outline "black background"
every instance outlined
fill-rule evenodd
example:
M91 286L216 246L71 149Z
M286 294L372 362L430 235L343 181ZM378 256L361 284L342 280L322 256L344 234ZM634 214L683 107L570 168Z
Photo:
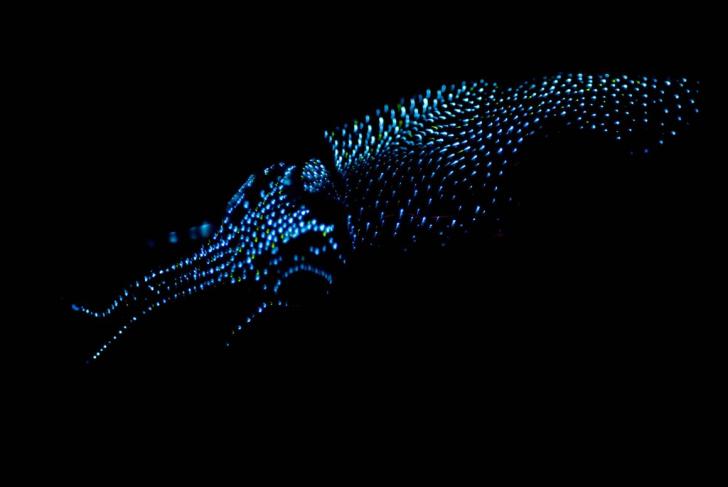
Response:
M499 417L540 426L594 420L606 429L627 417L648 424L662 422L661 404L677 389L687 391L704 365L703 329L710 326L691 293L698 278L709 162L707 115L684 137L648 158L631 158L598 137L571 134L527 148L517 176L520 205L503 237L484 233L445 249L422 249L406 255L384 250L362 256L342 277L332 296L302 305L260 322L228 351L221 346L229 331L254 305L235 289L178 304L139 324L97 367L84 367L85 358L115 329L115 324L88 320L67 312L71 302L99 303L147 269L170 262L193 247L149 249L146 241L208 221L216 222L228 199L249 174L271 163L329 156L321 133L379 107L444 83L485 78L505 83L566 71L686 76L703 80L706 100L710 100L709 65L715 61L713 39L700 16L681 12L673 18L589 15L557 24L541 19L523 22L518 15L453 15L434 10L417 15L283 22L260 23L254 15L224 21L160 15L103 15L104 21L63 20L38 41L30 87L35 97L28 110L41 135L30 147L30 169L41 181L44 276L30 285L44 301L33 309L43 333L20 368L34 367L61 384L78 384L91 397L107 385L131 392L132 403L150 383L156 391L181 388L201 403L211 390L235 396L237 412L225 406L215 410L232 416L265 398L277 403L283 415L326 400L331 409L358 407L381 411L385 404L405 404L403 411L424 408L437 418L442 414L478 423L487 408L496 407Z

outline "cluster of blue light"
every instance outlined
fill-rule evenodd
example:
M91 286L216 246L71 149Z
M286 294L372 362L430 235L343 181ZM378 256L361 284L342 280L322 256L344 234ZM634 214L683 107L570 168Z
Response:
M346 251L393 241L404 247L414 243L424 233L444 243L453 236L467 231L483 219L497 219L500 205L510 199L501 182L525 143L537 136L566 127L600 132L633 151L646 152L678 134L697 110L697 86L684 79L667 80L608 75L563 74L504 88L482 81L447 86L400 103L324 135L334 152L331 165L314 158L301 165L280 163L250 177L230 201L222 223L197 253L164 269L149 273L120 293L105 310L96 311L74 304L73 309L97 317L108 317L123 310L125 323L92 357L97 360L136 320L164 305L215 286L251 283L264 295L257 310L246 319L249 324L266 310L286 304L278 295L284 282L296 273L311 273L333 284L335 266L346 262ZM327 204L343 209L347 223L339 230L338 222L322 221L313 214L306 197L323 197ZM239 324L233 332L245 329Z
M334 237L334 225L320 221L313 216L303 201L288 191L297 177L298 166L281 163L268 167L261 175L250 177L229 203L221 225L198 252L168 267L148 273L125 289L104 310L92 310L83 306L73 305L72 309L100 319L122 313L124 322L117 332L93 354L92 359L96 360L140 318L167 304L217 286L253 282L263 295L276 296L283 281L293 273L309 269L318 269L317 262L324 260L345 260ZM269 307L285 305L283 299L266 299L247 321L251 321ZM311 172L308 176L311 188L324 187L316 183L316 174ZM324 271L316 271L330 283L333 277ZM309 245L292 245L308 236ZM241 331L243 325L238 325L232 332Z
M304 190L310 193L320 193L325 194L331 197L335 197L335 191L333 183L328 171L323 162L317 159L311 159L303 166L302 175L303 186Z
M697 87L685 79L667 80L608 75L563 74L504 88L485 81L446 86L380 111L326 135L334 151L334 164L346 188L346 203L350 213L349 228L354 246L378 244L384 239L399 238L400 244L414 243L423 230L444 242L459 232L465 232L481 218L497 218L498 207L511 197L503 191L501 182L524 144L534 137L544 135L545 129L560 130L565 127L599 132L625 146L630 152L647 151L679 133L698 109L696 102Z

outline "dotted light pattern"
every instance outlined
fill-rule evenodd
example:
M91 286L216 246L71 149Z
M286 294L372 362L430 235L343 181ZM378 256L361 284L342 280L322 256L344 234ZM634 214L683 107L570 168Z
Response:
M498 220L500 208L511 200L502 182L527 141L566 128L602 133L631 152L647 153L684 129L692 115L699 112L696 100L699 86L684 79L667 80L611 75L562 74L503 88L487 81L469 82L449 86L406 100L324 135L334 153L330 165L314 158L301 165L280 163L250 177L230 201L221 225L197 253L170 266L147 274L119 294L106 309L95 311L75 304L72 309L99 318L122 314L125 325L91 357L96 360L137 320L170 302L222 285L252 284L262 296L259 307L232 331L238 333L269 309L287 305L279 294L286 281L297 273L310 273L333 285L336 266L347 263L347 254L360 248L392 243L406 249L424 235L444 243L456 235L465 233L483 220ZM329 205L343 210L345 218L341 223L312 214L311 197Z
M320 264L332 260L346 262L334 235L334 225L320 221L303 202L303 198L292 190L297 174L298 166L281 163L268 167L260 176L251 176L230 201L221 225L197 253L168 267L148 273L125 289L104 310L92 310L84 306L72 305L73 310L98 318L106 318L119 314L123 317L124 325L92 355L91 360L96 360L137 321L144 316L167 304L218 286L252 282L264 297L256 311L233 329L233 334L241 332L246 324L250 323L267 309L287 304L277 295L285 279L298 272L309 271L321 276L328 282L333 282L333 276L326 270L332 263ZM318 172L304 170L303 173L314 179L305 179L301 183L311 189L325 187L315 181Z
M423 232L444 242L456 235L464 233L482 218L497 219L499 209L509 203L510 195L504 192L502 183L524 144L535 137L566 128L599 132L623 145L631 152L647 152L678 134L698 110L696 102L697 86L684 79L670 80L604 75L563 74L506 88L484 81L444 86L434 93L430 91L377 112L327 135L334 152L334 164L344 183L346 203L349 209L349 229L354 247L377 244L395 239L405 246L416 242Z

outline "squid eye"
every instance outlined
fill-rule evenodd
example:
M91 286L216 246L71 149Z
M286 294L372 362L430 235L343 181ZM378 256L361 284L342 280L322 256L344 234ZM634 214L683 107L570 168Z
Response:
M333 184L328 170L324 164L319 159L312 159L305 163L302 169L301 176L304 190L309 193L315 194L329 192L333 191Z

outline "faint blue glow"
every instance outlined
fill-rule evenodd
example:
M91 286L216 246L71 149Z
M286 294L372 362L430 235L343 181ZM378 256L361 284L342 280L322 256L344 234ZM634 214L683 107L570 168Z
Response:
M212 230L212 226L210 223L206 222L199 227L199 233L201 238L208 238L210 235Z

